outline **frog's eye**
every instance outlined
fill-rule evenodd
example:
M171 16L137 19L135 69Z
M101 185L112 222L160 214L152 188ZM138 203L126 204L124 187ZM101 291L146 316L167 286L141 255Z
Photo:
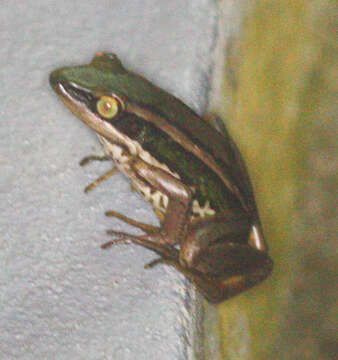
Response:
M97 112L98 110L99 115L106 119L111 119L117 116L120 110L121 106L121 105L118 99L114 97L108 96L101 96L98 100L96 104Z

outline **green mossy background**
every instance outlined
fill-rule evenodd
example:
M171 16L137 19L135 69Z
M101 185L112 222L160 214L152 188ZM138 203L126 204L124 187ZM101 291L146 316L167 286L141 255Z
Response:
M227 118L227 125L246 161L255 190L259 209L274 266L272 276L261 285L219 306L222 360L253 360L278 359L327 360L336 358L337 348L337 284L336 217L337 129L335 101L337 90L337 78L335 33L337 33L335 3L330 1L274 0L251 3L243 21L237 52L230 53L227 72L232 77L226 76L223 85L224 105L218 109L218 113Z

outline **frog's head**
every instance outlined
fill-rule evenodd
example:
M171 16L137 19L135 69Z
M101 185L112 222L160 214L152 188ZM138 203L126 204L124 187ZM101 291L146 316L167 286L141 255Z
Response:
M155 94L158 94L159 89L142 77L124 68L121 62L115 54L101 52L96 54L91 63L86 65L65 67L53 71L50 76L50 82L53 88L60 94L59 88L60 84L66 86L75 88L90 93L94 96L101 96L102 94L128 97L132 101L149 104L153 102ZM78 91L74 90L74 95Z
M138 108L139 110L138 116L143 118L151 116L151 112L147 114L142 113L142 109L147 112L146 108L152 107L154 110L160 102L166 102L167 98L167 94L142 77L125 69L115 54L105 53L100 52L95 56L90 64L79 66L63 67L52 72L50 76L50 81L51 85L64 103L74 114L88 125L95 131L109 140L117 142L122 129L116 129L116 125L131 114L135 117ZM129 124L128 131L133 130L133 126ZM136 126L135 132L141 132L140 128ZM134 138L138 134L131 134ZM129 122L124 122L126 127Z
M93 130L107 139L116 142L117 132L121 133L126 131L131 132L136 128L136 133L129 134L134 140L142 130L140 126L140 119L155 123L155 119L162 117L176 121L182 117L196 116L188 107L179 100L156 86L141 76L125 69L115 54L101 52L96 54L91 63L79 66L63 67L52 72L50 76L50 84L64 103L76 116L90 126ZM161 121L157 120L157 125L161 130L168 131Z

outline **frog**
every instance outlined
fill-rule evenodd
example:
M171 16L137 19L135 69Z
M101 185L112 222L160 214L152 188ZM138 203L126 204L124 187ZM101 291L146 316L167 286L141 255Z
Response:
M114 238L101 246L105 249L120 244L134 243L151 250L160 256L146 267L152 267L159 263L164 263L175 268L193 283L209 302L217 304L249 289L265 280L272 271L273 263L269 255L252 187L246 166L236 145L223 122L212 123L198 114L178 98L157 86L144 77L125 68L119 58L114 53L98 52L89 64L61 67L50 74L50 83L54 91L70 111L96 133L104 149L105 156L89 156L82 161L82 165L93 160L112 160L115 164L112 170L96 182L94 187L104 178L111 176L117 170L123 173L130 181L135 190L152 205L159 220L159 227L137 221L116 211L107 211L106 215L113 216L142 230L141 236L114 230L106 231Z

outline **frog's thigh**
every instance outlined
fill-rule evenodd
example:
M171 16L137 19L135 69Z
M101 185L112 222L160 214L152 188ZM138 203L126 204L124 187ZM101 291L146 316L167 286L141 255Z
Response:
M272 261L266 254L249 246L245 246L240 250L241 256L252 256L252 251L256 253L255 259L256 263L247 264L241 261L238 263L232 263L233 267L230 272L229 266L217 275L215 274L205 273L193 268L185 268L178 263L172 264L196 285L201 293L211 302L218 303L234 296L250 288L263 281L270 273L272 269ZM210 252L208 262L213 260ZM217 257L219 254L213 254ZM226 259L223 259L225 264Z
M246 215L244 214L234 214L227 216L215 216L195 221L189 228L186 236L181 242L180 258L181 264L190 267L194 266L198 262L200 257L206 249L210 247L214 242L219 241L226 243L230 242L237 243L245 243L249 233L250 224Z
M272 262L266 253L254 248L246 243L250 226L248 222L243 218L231 219L233 220L219 218L212 221L202 221L194 225L190 228L186 239L182 243L180 252L179 264L175 266L187 277L197 285L200 290L210 302L220 302L250 288L265 279L270 273L272 269Z

